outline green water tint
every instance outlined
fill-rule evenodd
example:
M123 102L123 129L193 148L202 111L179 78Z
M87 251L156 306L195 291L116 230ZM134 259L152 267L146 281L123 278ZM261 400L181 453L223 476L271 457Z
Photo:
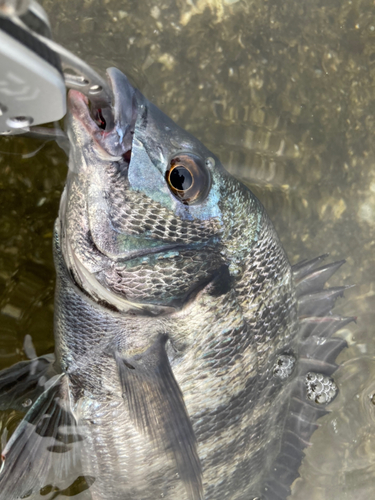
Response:
M53 143L47 143L39 153L28 159L20 155L29 155L41 145L41 141L13 137L0 139L0 309L1 313L0 334L0 362L2 368L25 358L23 351L24 334L29 333L32 337L38 353L53 351L53 306L54 270L52 256L52 226L57 213L60 195L63 187L66 173L65 154Z
M356 284L338 304L336 311L358 317L358 323L339 332L350 344L337 361L343 364L334 377L341 392L330 406L332 413L320 420L321 428L314 433L291 498L297 500L370 499L375 479L375 450L372 439L375 422L375 345L372 332L375 321L374 258L375 236L375 170L373 166L375 155L375 9L372 1L286 0L274 2L261 0L231 2L218 0L170 1L157 6L153 1L107 1L49 0L42 2L50 16L56 39L102 72L109 65L116 65L157 105L216 153L230 172L248 184L265 205L292 262L329 252L332 260L347 258L347 263L330 284ZM3 368L25 357L22 348L24 334L31 333L38 355L53 351L52 327L54 275L51 246L52 229L66 172L65 154L54 143L48 143L36 156L28 159L6 154L0 154L0 363ZM42 143L36 141L1 138L0 150L28 154Z

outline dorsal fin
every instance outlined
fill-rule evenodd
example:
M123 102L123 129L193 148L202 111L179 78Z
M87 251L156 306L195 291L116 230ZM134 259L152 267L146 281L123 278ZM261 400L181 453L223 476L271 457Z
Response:
M311 337L301 344L299 350L300 361L306 359L306 363L311 362L311 358L320 363L320 370L326 373L323 363L327 364L327 370L329 370L328 365L333 365L338 355L347 345L346 341L339 337L334 337L326 339L322 342L319 338Z
M327 338L331 337L334 333L342 328L351 322L356 321L356 317L343 317L334 315L320 317L318 316L311 316L300 319L300 336L301 340L305 339L311 336L319 337L323 338Z
M295 282L299 280L307 274L318 265L327 258L329 254L328 253L317 257L311 260L304 260L292 266L292 271Z
M310 444L311 435L319 426L317 420L329 412L320 401L330 402L335 396L337 388L331 376L337 368L335 361L338 355L347 345L345 340L339 337L332 337L335 332L355 319L351 317L346 318L330 314L337 299L347 287L323 288L326 282L345 261L340 261L318 267L328 255L323 255L315 259L298 264L292 268L297 291L300 327L296 347L298 361L291 389L291 396L288 413L286 419L279 454L273 464L271 473L267 478L263 493L262 500L286 500L290 493L290 488L293 482L298 476L298 469L304 454L303 449Z
M312 293L318 290L322 290L323 287L328 280L345 262L345 260L341 260L336 262L325 265L316 269L315 268L300 278L295 280L296 286L296 292L298 297L310 293Z
M349 287L345 286L340 287L334 287L317 291L300 296L298 300L298 307L299 317L310 316L323 316L328 314L334 306L337 298L342 297L344 292Z

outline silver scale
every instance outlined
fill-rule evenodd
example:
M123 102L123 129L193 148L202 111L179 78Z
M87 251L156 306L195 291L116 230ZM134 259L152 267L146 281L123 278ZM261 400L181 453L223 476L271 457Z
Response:
M111 102L111 93L107 83L92 68L79 58L52 40L50 24L46 12L35 0L0 0L0 135L11 135L29 132L35 126L59 120L66 114L66 89L76 89L86 95L98 108Z

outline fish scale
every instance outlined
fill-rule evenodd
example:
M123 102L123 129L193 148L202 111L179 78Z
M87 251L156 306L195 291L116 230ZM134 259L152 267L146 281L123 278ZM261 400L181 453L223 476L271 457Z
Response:
M313 431L338 390L332 377L337 367L334 360L347 343L333 334L352 319L330 314L344 287L324 288L326 282L343 262L324 265L324 256L291 267L277 235L260 201L243 185L227 173L213 153L168 118L127 82L125 75L113 68L108 70L114 100L105 113L113 113L114 128L105 130L94 121L83 95L70 91L68 128L71 145L68 178L55 227L54 250L57 278L55 308L55 358L18 365L0 373L0 410L23 410L25 416L4 448L0 484L0 500L53 498L45 494L47 486L59 492L82 477L86 479L85 500L153 500L160 497L169 500L250 500L286 500ZM180 172L188 170L193 182L181 198L168 173L178 160ZM19 404L27 395L31 402L29 411ZM57 465L63 465L62 474L55 474ZM187 193L194 186L195 196Z
M123 179L124 173L120 172L110 174L110 179L108 193L110 204L110 214L114 225L119 232L123 232L127 234L141 234L147 232L150 236L159 240L173 241L181 243L193 243L199 241L206 241L216 234L220 233L221 229L221 225L219 220L213 219L201 221L197 220L184 220L179 217L172 211L165 208L158 203L154 203L150 205L149 198L141 193L135 193L125 189L128 184L127 178ZM112 167L116 169L116 165Z
M176 257L159 259L156 264L150 257L150 262L139 262L135 265L130 263L119 269L116 264L111 268L103 272L103 281L107 287L128 298L134 300L153 302L156 300L168 290L168 294L175 299L186 296L186 284L193 268L197 275L199 274L202 280L209 280L212 273L222 265L222 259L213 248L208 247L200 251L180 251Z

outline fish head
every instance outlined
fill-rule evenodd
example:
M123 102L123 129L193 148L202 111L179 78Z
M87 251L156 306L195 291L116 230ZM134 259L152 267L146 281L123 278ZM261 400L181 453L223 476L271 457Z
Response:
M91 295L120 309L127 309L130 304L151 304L162 307L180 307L190 298L209 283L222 277L229 283L231 269L233 275L238 274L241 259L256 239L262 214L261 206L249 190L225 171L218 158L197 139L177 125L130 84L125 75L114 67L107 70L113 99L106 109L91 109L87 98L77 91L69 91L68 136L71 144L67 185L61 203L59 216L63 235L62 251L66 263L78 285Z

